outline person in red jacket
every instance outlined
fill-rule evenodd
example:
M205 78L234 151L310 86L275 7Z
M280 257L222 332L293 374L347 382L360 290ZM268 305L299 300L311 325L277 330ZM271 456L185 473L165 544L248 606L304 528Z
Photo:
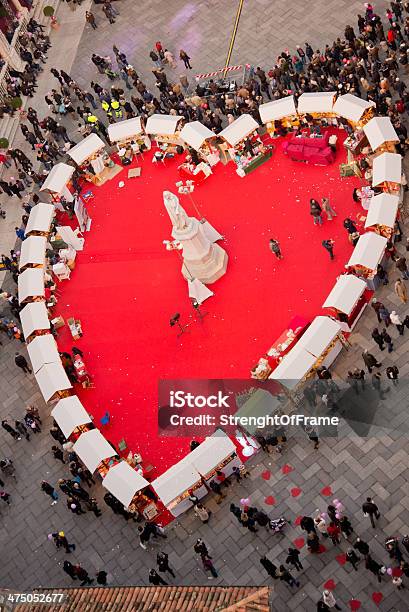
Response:
M334 545L335 546L340 543L340 527L335 524L335 523L331 522L327 529L327 532L332 541Z

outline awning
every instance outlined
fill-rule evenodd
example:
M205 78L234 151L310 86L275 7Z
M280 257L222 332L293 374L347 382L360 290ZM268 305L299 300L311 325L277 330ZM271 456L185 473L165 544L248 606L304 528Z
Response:
M402 180L402 159L401 155L393 153L386 152L374 158L373 163L373 169L372 186L375 187L385 182L391 182L401 184Z
M364 132L373 151L382 145L389 142L399 142L399 138L389 118L390 117L373 117L363 128Z
M276 396L264 389L257 388L243 404L234 416L242 418L255 417L265 417L275 413L282 409L282 404ZM255 425L246 424L243 428L251 434L254 434L259 428Z
M153 481L151 485L161 500L166 506L182 494L202 481L199 474L189 460L185 457Z
M68 182L71 178L75 170L73 166L63 163L57 163L50 171L40 189L40 191L48 191L53 193L60 194L66 186ZM69 155L73 150L77 147L74 147L70 150Z
M376 106L373 102L363 100L363 99L351 94L344 94L337 99L333 107L333 111L340 116L352 122L357 123L367 109Z
M208 128L198 121L194 121L185 125L182 129L180 133L180 138L189 146L198 151L204 143L207 140L216 136L217 135Z
M309 372L316 362L316 358L310 353L296 345L288 354L284 356L282 360L269 377L269 379L276 380L289 389L294 389L299 383Z
M19 270L21 270L30 264L37 265L44 265L45 261L45 254L47 238L42 236L30 236L23 241L21 247L21 252L19 262Z
M210 472L225 459L238 451L231 440L222 430L218 429L212 435L208 437L196 448L188 455L194 467L201 476L205 476Z
M93 474L101 462L114 456L117 454L115 450L108 442L98 429L94 429L92 430L81 434L79 438L73 447L73 451L77 454L80 459L90 471Z
M167 135L173 135L176 130L177 124L183 117L176 115L169 115L155 114L147 118L145 130L146 134Z
M43 366L35 375L38 384L45 401L47 402L59 391L67 390L72 388L72 386L61 363L50 363Z
M247 114L242 114L234 121L217 135L227 141L226 142L232 146L234 146L243 140L259 127L258 123L254 119L251 115Z
M296 115L297 111L296 110L294 98L293 96L288 96L283 98L260 105L259 108L260 115L263 125L271 121L278 120L288 116Z
M85 409L77 396L73 395L62 399L58 402L51 412L51 415L54 419L66 438L68 439L75 429L80 426L92 423L92 419Z
M26 339L34 332L38 330L46 330L50 329L50 323L47 310L45 303L43 301L37 302L28 303L20 312L20 319L24 336Z
M365 224L365 228L377 225L381 225L393 228L395 223L399 202L399 198L398 196L386 193L382 193L371 198L368 212Z
M349 315L352 311L355 305L367 287L367 285L365 281L353 275L343 275L338 278L336 283L323 305L323 307L334 308L345 314Z
M27 345L27 349L34 373L38 372L43 365L54 363L61 363L57 345L55 340L52 334L46 334L34 338L31 343Z
M315 92L311 93L303 93L298 99L298 113L329 113L333 112L333 105L336 92Z
M117 499L127 508L130 504L135 494L149 485L149 482L133 469L129 464L122 460L121 462L110 468L102 482L102 485Z
M341 330L339 323L325 316L317 316L297 343L297 347L303 349L318 359L328 346L335 338Z
M44 284L44 270L41 268L31 268L33 269L28 269L18 275L18 298L20 304L28 298L44 297L45 293Z
M382 258L387 244L387 239L373 232L366 232L365 234L361 235L348 263L345 265L348 267L358 265L362 266L372 271L376 269Z
M54 206L51 204L43 203L39 203L31 209L29 217L25 231L26 236L28 236L33 232L49 232L50 228L54 215Z
M101 149L105 148L105 144L101 138L94 133L92 133L66 152L70 156L73 161L80 165L87 159L92 155Z
M136 117L130 119L108 125L108 135L111 142L112 143L132 138L137 136L143 133L143 130L141 121L141 117Z

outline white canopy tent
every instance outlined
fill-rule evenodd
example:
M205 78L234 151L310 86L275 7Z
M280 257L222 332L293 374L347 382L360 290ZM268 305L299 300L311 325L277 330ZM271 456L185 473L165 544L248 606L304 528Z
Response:
M310 93L303 93L298 100L298 113L329 113L333 112L334 99L336 92L314 92Z
M30 236L31 232L39 232L48 233L54 216L54 207L52 204L44 203L39 203L31 209L29 217L25 231L26 236Z
M64 189L71 178L75 170L73 166L63 163L57 163L50 171L40 189L40 191L46 191L58 194L61 194ZM78 145L77 145L71 149L68 154L70 155Z
M228 144L234 147L238 143L243 140L259 127L258 123L254 119L251 115L247 114L243 114L240 116L228 126L217 135L225 139Z
M61 363L50 363L43 366L35 375L38 384L41 392L46 402L50 401L57 392L67 390L72 388L72 386Z
M269 379L280 381L282 385L291 390L296 388L297 386L309 372L315 364L316 358L311 354L297 344L282 360L269 377Z
M328 346L337 336L342 331L339 323L325 316L317 316L297 343L297 347L306 351L316 358L319 358Z
M57 345L55 340L52 334L48 334L44 335L38 336L32 340L32 342L27 345L27 349L34 373L38 372L42 366L52 363L61 363Z
M76 164L80 165L92 155L105 147L105 143L103 142L101 138L94 133L92 133L85 138L76 145L70 149L67 153Z
M92 423L91 417L85 409L77 396L73 395L62 399L58 402L51 412L51 415L54 419L66 438L68 439L75 429L80 426Z
M46 237L40 236L30 236L23 241L21 247L21 252L19 262L19 271L30 265L44 265L45 261L45 254L47 241Z
M366 232L365 234L361 235L348 263L347 262L346 267L359 265L369 269L370 270L375 270L378 264L382 259L387 243L387 239L373 232Z
M43 301L39 302L33 302L26 305L20 312L20 319L24 336L26 340L30 335L36 331L49 330L50 328L50 323L47 310L45 303Z
M199 474L190 461L185 457L152 482L151 484L157 494L163 503L167 506L177 499L181 495L191 488L198 484L201 480Z
M145 133L149 134L166 135L172 135L176 132L177 124L184 117L176 115L169 115L155 114L147 118Z
M371 198L368 212L365 224L365 229L377 225L382 225L393 229L395 223L399 202L399 196L386 193L382 193Z
M111 142L112 143L136 137L143 133L143 129L141 119L141 117L137 117L108 125L108 135Z
M117 454L115 450L108 442L98 429L94 429L84 433L82 433L73 447L73 451L78 455L80 459L90 471L93 474L101 462L114 456Z
M208 437L196 448L188 456L191 460L192 464L199 474L204 477L225 459L237 451L236 447L231 440L222 430L218 429L215 433ZM229 475L230 471L226 474Z
M261 119L263 124L276 120L282 119L285 117L295 115L297 114L294 98L293 96L288 96L283 98L266 103L259 106L259 110Z
M182 129L180 133L180 137L187 145L191 147L197 151L201 148L205 141L216 136L217 135L208 128L198 121L193 121L193 122L186 124Z
M127 508L130 504L135 494L149 485L149 482L133 469L129 464L124 461L122 461L109 469L105 477L102 482L102 485L117 499Z
M371 148L374 152L379 147L388 142L399 142L399 138L389 118L390 117L374 117L362 128L367 138Z
M385 182L391 182L401 184L402 180L402 158L400 154L386 152L374 158L373 163L373 169L372 186L375 187Z
M340 116L352 122L358 123L367 108L375 107L374 103L370 101L366 101L358 97L351 94L344 94L337 99L333 107L333 111Z
M341 275L334 286L323 305L324 308L334 308L346 314L350 314L356 303L367 287L365 281L353 275Z
M29 298L45 297L44 280L44 270L41 268L30 268L18 275L18 296L20 304Z

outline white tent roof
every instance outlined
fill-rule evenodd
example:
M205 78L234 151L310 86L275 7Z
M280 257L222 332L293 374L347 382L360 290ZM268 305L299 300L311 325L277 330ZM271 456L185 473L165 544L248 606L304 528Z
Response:
M180 138L188 145L197 151L198 151L207 139L213 138L217 135L215 133L198 121L194 121L185 125L182 129L180 133Z
M129 464L122 460L121 462L110 468L102 482L103 486L117 499L126 507L129 506L135 494L142 489L149 485L149 482L133 469Z
M165 505L167 505L180 495L192 487L197 483L200 482L200 476L189 460L188 461L188 456L183 459L174 465L151 483L152 486L157 494Z
M54 206L51 204L43 203L39 203L31 209L28 222L25 231L26 236L29 236L31 232L35 231L42 232L49 232L51 223L54 215Z
M357 265L360 265L374 271L381 260L383 256L387 242L387 239L373 232L368 232L362 235L361 235L348 263L347 262L346 267Z
M51 416L55 419L67 440L74 430L81 425L89 424L93 421L85 409L77 396L73 395L62 399L58 402L51 412Z
M374 158L373 163L373 171L372 186L374 187L379 185L386 181L401 184L402 178L402 159L401 155L393 153L386 152Z
M20 270L29 264L39 264L44 265L45 259L45 252L46 248L47 238L42 236L31 236L22 241L21 252L19 262L19 268Z
M263 124L268 123L268 122L281 119L287 116L295 115L297 111L296 110L294 98L293 96L288 96L283 98L260 105L259 108L260 116Z
M63 190L72 176L75 170L73 166L63 163L57 163L50 171L40 189L41 192L46 190L55 193L60 194ZM77 147L73 147L69 153L70 154Z
M230 146L234 146L244 139L255 130L260 126L258 124L251 115L247 114L243 114L240 116L228 126L218 134L218 136L224 138Z
M295 388L298 384L308 373L315 364L316 358L304 349L300 347L298 347L298 343L282 360L269 377L269 379L280 381L283 385L289 389Z
M136 117L130 119L108 125L108 132L109 138L112 143L130 138L135 137L144 132L141 123L141 117Z
M373 151L385 143L392 142L399 142L399 138L389 118L390 117L373 117L363 128L364 132Z
M99 150L105 147L105 143L103 142L101 138L94 133L92 133L85 138L76 145L70 149L67 153L79 166L88 158L93 154Z
M333 111L342 117L355 123L360 120L365 110L376 105L372 102L363 100L363 99L351 94L344 94L337 99L333 107Z
M228 436L220 429L208 437L195 449L191 452L188 456L192 464L199 474L204 476L218 465L222 461L230 455L236 452L236 448L234 444Z
M116 451L108 442L98 429L94 429L80 435L73 447L74 452L78 455L80 459L90 471L93 474L101 462L116 455Z
M333 112L333 107L335 92L315 92L311 93L303 93L298 100L298 113L320 113Z
M365 227L371 227L378 224L393 228L396 218L399 201L399 197L395 195L384 193L382 193L371 198L368 212L365 224Z
M31 343L27 345L27 350L30 358L34 373L36 373L43 365L51 363L61 363L61 361L56 342L52 334L47 334L35 337Z
M34 331L50 329L50 323L45 303L42 301L40 302L36 302L28 303L20 312L20 319L24 336L27 339Z
M332 307L346 314L350 314L359 298L360 298L367 286L365 281L353 275L341 275L338 279L323 305L323 307Z
M147 118L145 130L146 134L169 135L173 135L176 130L177 124L183 117L176 115L169 115L155 114Z
M300 339L297 344L298 347L303 349L312 355L316 358L320 357L320 356L341 330L339 323L325 316L317 316Z
M35 269L28 269L26 270L18 276L18 296L20 305L27 297L44 297L45 293L44 288L44 270L40 267Z
M72 386L61 363L50 363L43 366L35 375L38 384L41 392L46 402L50 400L56 392L71 389Z

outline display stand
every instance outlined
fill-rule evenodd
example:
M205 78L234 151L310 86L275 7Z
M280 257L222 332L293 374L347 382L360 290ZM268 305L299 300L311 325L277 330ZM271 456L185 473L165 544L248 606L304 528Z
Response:
M298 115L309 115L316 121L323 119L335 118L336 114L333 109L336 92L314 92L310 93L303 93L298 99L297 109Z
M28 221L25 230L26 237L33 236L41 236L48 237L50 234L50 230L55 211L54 206L46 203L39 203L31 209Z
M180 132L180 137L186 144L197 152L200 158L211 166L211 167L217 164L219 160L219 154L218 150L214 145L214 143L216 136L212 131L198 121L194 121L185 125Z
M399 138L393 126L389 117L373 117L363 128L364 132L371 148L374 153L379 154L385 152L396 153L395 143L399 143Z
M346 332L351 332L365 309L372 293L367 290L367 285L365 281L353 275L346 274L339 277L335 285L323 305L331 316L337 319L342 330Z
M108 460L117 457L116 451L108 442L98 429L94 429L80 435L73 447L73 449L83 463L92 474L104 464L103 471L109 471Z
M50 329L50 322L48 316L48 312L44 302L34 302L26 305L20 312L20 320L26 344L28 345L32 339L43 334L48 334Z
M361 235L348 263L344 267L349 271L354 272L357 276L363 278L366 282L369 289L374 290L379 286L380 282L376 274L378 264L381 264L384 256L387 243L387 239L373 232L368 232Z
M399 196L385 193L374 196L371 200L364 228L372 230L390 240L393 235L394 227L398 211L399 201Z
M96 185L101 185L111 178L112 170L115 165L104 149L105 149L105 143L96 134L92 133L69 150L67 153L81 171L86 180Z
M145 133L151 136L156 142L157 146L167 153L176 153L176 147L180 146L184 148L184 142L180 136L181 123L185 120L182 116L174 115L167 115L155 114L147 118Z
M29 268L43 269L45 265L45 254L47 242L47 238L40 236L30 236L22 242L19 264L19 270L22 272Z
M229 153L231 158L237 164L237 174L242 177L249 173L270 158L272 154L271 147L265 146L259 136L257 131L259 126L255 120L249 114L243 114L217 135L227 144Z
M295 104L294 96L289 96L263 104L259 106L259 111L262 122L266 127L269 134L272 138L279 135L277 130L279 121L283 128L288 129L292 129L299 126L300 123Z
M143 156L143 152L151 149L151 143L150 139L144 132L141 116L108 125L108 134L110 142L117 146L118 153L123 165L129 165L132 161L133 157L139 154Z
M59 363L51 363L44 365L38 371L35 376L41 392L45 401L52 403L71 395L72 386L60 361Z
M92 418L85 409L77 396L73 395L60 400L56 405L51 412L51 414L67 440L80 434L80 428L83 426L92 424Z
M30 268L18 275L18 297L20 305L32 302L45 301L44 273L44 269L40 268Z
M399 195L402 182L402 157L398 154L394 153L384 152L373 159L372 187L381 187L384 192L395 195Z
M376 106L374 102L364 100L351 94L345 94L338 97L333 107L333 111L339 116L347 120L354 129L364 128L363 127L374 115L376 110Z

